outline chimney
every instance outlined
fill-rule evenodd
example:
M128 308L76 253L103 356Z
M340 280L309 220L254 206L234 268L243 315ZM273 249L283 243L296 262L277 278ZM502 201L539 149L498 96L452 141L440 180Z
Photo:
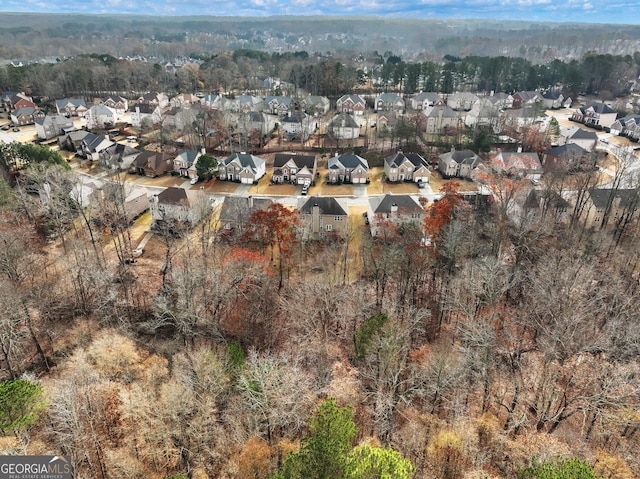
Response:
M206 150L205 147L202 147L201 150L201 154L204 155L206 154Z
M254 201L252 196L248 196L248 205L251 210L254 206Z
M320 212L318 203L314 203L312 210L312 233L319 233L320 231Z
M391 213L396 213L398 210L398 205L395 203L394 202L391 206L391 210L390 208Z
M519 145L517 149L518 154L519 153L522 153L522 145Z

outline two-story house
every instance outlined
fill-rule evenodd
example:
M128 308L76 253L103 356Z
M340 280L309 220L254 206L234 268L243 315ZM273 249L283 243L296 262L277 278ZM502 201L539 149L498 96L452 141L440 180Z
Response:
M168 187L160 193L152 197L150 204L150 208L153 221L156 226L165 225L169 227L173 225L180 224L187 226L196 224L203 219L199 217L202 211L198 206L199 204L207 201L205 194L200 190L189 190L177 187Z
M372 236L380 236L386 231L389 226L393 226L397 227L406 224L412 223L421 229L426 215L424 208L415 200L410 195L394 195L388 193L382 197L373 197L369 199L368 216L370 224L370 228Z
M356 94L346 94L339 98L336 102L336 110L340 112L350 113L356 115L363 115L366 108L366 103L364 99L360 96Z
M266 162L264 159L248 154L245 151L240 153L234 153L219 163L219 179L222 180L239 182L245 184L249 184L256 183L261 177L265 175L266 169Z
M302 231L303 239L321 239L330 235L343 236L348 232L349 223L348 219L348 215L344 207L334 197L322 197L314 196L306 199L300 208L302 223Z
M617 112L604 103L594 102L580 108L573 112L571 119L589 126L596 127L609 128L616 120L617 116Z
M315 184L317 169L317 157L314 155L307 155L284 153L275 154L273 169L272 181L275 183L285 183L287 182L301 185L308 184Z
M198 178L198 175L196 167L198 159L203 155L202 151L186 150L178 153L173 161L175 171L181 176L186 177L191 179Z
M85 114L88 129L102 129L111 128L116 124L117 118L116 111L103 105L94 105L89 108Z
M327 180L330 183L345 183L363 184L367 183L368 179L369 166L367 160L355 154L345 154L337 155L328 159L328 167L329 170Z
M437 134L445 132L448 129L460 127L463 125L462 119L457 112L448 106L444 105L440 106L435 106L422 112L426 117L426 134Z
M63 99L55 100L56 110L58 114L67 117L84 117L88 109L85 100L80 98L67 98Z
M386 157L384 163L384 170L387 180L393 182L407 181L422 182L428 183L431 175L427 161L420 155L416 153L404 153L400 150L396 154Z
M75 127L72 121L61 115L46 115L36 119L36 131L38 138L47 140L75 130Z
M316 120L311 116L301 111L296 111L294 112L290 112L283 118L281 122L284 138L289 141L306 141L316 128Z
M399 113L403 112L405 108L405 103L403 99L398 94L394 93L383 93L375 98L374 102L374 106L376 111L395 111Z
M132 162L131 167L132 172L149 177L157 177L171 171L173 160L171 156L166 153L146 150L140 153Z
M327 132L330 138L333 138L337 140L351 140L359 137L361 128L353 115L345 112L341 112L335 116L332 120L330 120L327 126Z
M454 177L470 179L472 176L472 172L480 160L479 156L471 150L457 150L453 147L450 151L438 156L438 169L446 179Z

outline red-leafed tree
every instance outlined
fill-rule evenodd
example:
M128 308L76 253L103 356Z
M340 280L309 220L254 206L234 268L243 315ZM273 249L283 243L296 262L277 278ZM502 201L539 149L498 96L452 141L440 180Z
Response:
M290 210L279 203L274 202L266 208L255 211L251 216L249 220L250 226L243 236L245 240L260 242L263 253L268 248L270 249L272 262L276 263L276 252L277 254L277 264L279 276L279 288L282 288L283 284L284 272L291 254L294 245L297 241L297 228L300 224L300 216L294 211Z
M425 232L430 238L432 245L437 246L442 238L442 233L446 225L449 224L453 216L455 209L459 204L461 199L457 192L459 185L456 181L444 184L442 188L444 195L441 199L433 204L431 208L427 210L427 215L424 221L424 226Z

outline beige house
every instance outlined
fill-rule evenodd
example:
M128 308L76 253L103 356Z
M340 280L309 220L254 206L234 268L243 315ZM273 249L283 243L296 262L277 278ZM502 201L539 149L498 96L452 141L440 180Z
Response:
M327 179L329 183L344 183L365 184L368 179L369 166L367 160L357 155L349 154L337 155L328 159L328 167L329 171Z
M173 187L169 187L160 193L154 196L151 200L150 207L153 220L155 225L171 223L184 223L193 225L199 222L202 210L198 205L204 205L207 199L203 191L199 190L188 190L183 188Z
M303 239L322 239L329 235L343 236L347 233L348 227L348 215L346 211L334 197L321 197L315 196L307 199L300 208L302 220L302 229Z
M578 122L583 123L586 125L599 127L608 128L616 121L617 116L617 112L604 103L592 103L576 110L572 115L571 119Z
M439 155L438 165L438 169L444 177L471 178L472 172L480 160L479 156L471 150L456 150L453 146L450 152Z
M349 140L357 138L360 136L360 126L353 116L348 113L342 112L337 115L328 123L327 128L328 133L334 138L338 140Z
M317 157L314 155L302 155L291 153L280 153L275 155L273 169L272 182L277 183L291 183L300 185L309 184L315 184L317 169Z
M640 206L640 190L636 189L618 189L590 188L589 195L586 211L586 219L585 223L588 227L613 229L637 220L637 211Z
M436 106L423 111L427 119L426 126L426 134L436 134L445 132L446 129L455 128L463 124L462 119L456 111L445 105L440 106Z
M220 230L224 235L228 236L232 234L241 235L246 230L249 223L249 219L254 212L263 209L267 209L273 201L267 198L256 198L252 196L247 197L233 196L226 196L220 210L219 217Z
M256 182L265 175L266 163L264 159L248 154L245 151L240 153L234 153L219 163L219 179L222 180L239 182L245 184L251 184Z
M396 154L386 157L384 163L384 170L387 180L392 182L411 181L417 182L421 181L426 183L429 182L431 175L427 161L420 155L416 153L404 153L400 150Z
M394 195L388 193L382 197L372 197L369 201L368 216L370 223L370 228L372 236L381 236L389 226L398 226L408 223L413 223L421 228L426 214L425 210L418 202L408 195Z

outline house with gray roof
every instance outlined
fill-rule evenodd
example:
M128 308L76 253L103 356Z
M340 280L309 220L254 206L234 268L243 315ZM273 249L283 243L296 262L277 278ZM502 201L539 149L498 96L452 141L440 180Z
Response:
M462 119L456 111L446 105L442 105L440 106L435 106L429 109L423 111L427 119L426 124L426 134L439 134L450 128L456 128L464 124L463 123Z
M178 173L180 176L192 179L198 178L198 175L196 167L198 159L204 154L200 151L188 150L184 150L177 154L173 161L174 167L174 171Z
M558 140L558 145L571 144L575 144L590 152L594 149L598 141L598 137L595 132L576 127L572 127L568 128L562 128Z
M288 112L281 122L284 138L287 141L306 141L315 130L317 126L316 119L302 111L297 111L293 112Z
M204 209L198 207L199 204L208 201L202 190L189 190L177 187L168 187L151 199L150 209L154 225L165 225L170 226L178 224L189 226L196 224L201 220L200 215Z
M418 182L420 181L428 183L431 175L427 161L420 155L416 153L403 153L400 149L396 154L386 157L384 161L384 169L386 180L392 182L411 181Z
M610 133L615 135L624 136L635 141L640 140L640 115L636 114L631 114L618 119L610 126Z
M353 115L345 112L342 112L337 114L334 118L330 120L327 126L327 131L330 137L340 140L349 140L357 138L360 136L360 126Z
M588 190L589 194L588 203L586 207L587 214L586 221L586 225L597 228L614 228L623 224L625 225L633 221L637 221L637 211L640 207L640 189L636 188L626 189L599 188L595 187Z
M345 154L337 155L328 159L328 174L327 181L334 184L343 183L365 184L368 180L369 165L366 159L354 154Z
M98 104L100 105L94 105L89 108L85 114L88 129L100 129L111 128L116 124L117 118L116 111L104 105Z
M348 213L338 200L332 197L324 197L314 196L302 200L303 204L299 208L301 213L302 223L302 231L303 239L320 239L330 236L342 236L347 233L349 224L348 219Z
M301 101L301 106L306 113L314 115L320 115L324 114L328 112L330 108L330 100L324 96L310 95Z
M345 94L336 101L336 110L340 112L350 113L356 115L363 115L366 108L366 103L364 99L359 95L355 94Z
M438 169L446 179L454 177L470 179L472 176L472 172L480 160L480 157L474 152L470 150L456 150L453 146L450 151L440 155L438 159Z
M99 153L99 160L101 164L108 168L113 169L128 170L136 157L141 153L141 151L128 145L120 143L114 143Z
M594 170L595 164L595 157L588 151L577 144L573 143L566 143L566 144L550 148L543 152L541 156L541 162L545 171L557 170L570 172Z
M604 103L596 102L583 106L573 112L571 119L574 121L579 122L592 127L596 127L609 128L616 120L617 116L617 112Z
M295 103L291 97L285 96L267 96L264 100L264 104L267 111L272 114L281 115L285 115L289 112L294 111Z
M424 209L412 196L406 195L395 195L388 193L381 197L371 197L369 200L368 212L371 234L375 237L384 235L384 232L390 228L397 227L403 224L408 224L412 223L421 229L426 213Z
M307 184L315 184L317 169L317 157L314 155L309 155L290 153L279 153L275 155L273 169L272 182L277 183L290 183L302 185Z
M479 97L471 92L456 92L447 96L446 103L451 109L457 110L468 111L472 109L475 103L479 101Z
M405 108L405 103L403 99L398 94L394 93L383 93L375 98L374 103L374 109L377 111L390 111L403 112Z
M36 119L36 132L39 139L47 140L75 130L75 126L71 120L61 115L46 115Z
M163 109L156 104L148 103L136 103L131 109L130 115L131 117L131 122L134 127L141 127L145 121L155 125L162 122Z
M128 100L123 97L119 95L108 95L100 100L102 104L116 111L116 113L121 115L125 113L129 109L128 104Z
M438 93L434 92L422 92L412 96L409 100L409 105L411 109L416 110L424 110L431 107L435 106L439 102L443 101Z
M96 135L91 133L83 138L80 144L79 151L81 155L90 160L95 161L100 161L99 153L114 144L114 142L110 140L106 136Z
M84 117L85 113L87 112L88 108L84 99L78 98L67 98L61 99L55 101L56 108L57 114L68 117L72 117L76 116L80 117Z
M571 98L565 96L560 92L554 91L550 91L542 94L544 107L548 109L552 109L569 108L572 102Z
M219 163L219 179L225 181L233 181L248 184L256 183L261 177L265 175L266 164L265 160L245 152L233 153L224 160Z
M251 196L246 197L236 196L226 196L220 208L219 217L219 222L221 233L226 236L233 234L239 236L245 232L249 224L249 220L252 214L256 211L266 209L274 202L270 199Z
M35 120L40 110L34 107L27 106L11 111L10 116L11 119L14 124L22 126L23 125L29 125L35 123ZM41 115L45 115L42 112Z

